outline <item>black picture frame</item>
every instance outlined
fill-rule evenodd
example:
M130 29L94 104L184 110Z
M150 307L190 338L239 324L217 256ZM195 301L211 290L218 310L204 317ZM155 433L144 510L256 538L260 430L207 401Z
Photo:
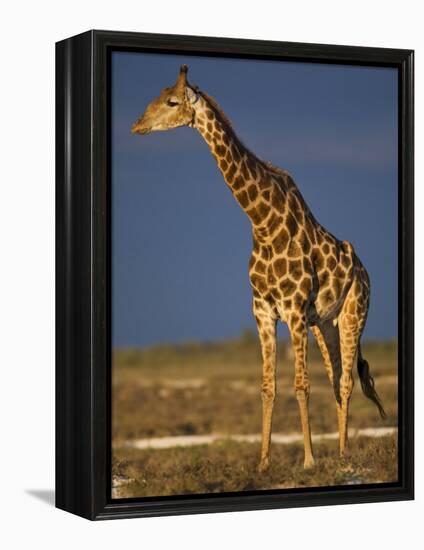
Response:
M100 31L90 31L56 43L56 387L56 507L92 520L167 515L405 500L412 499L414 494L414 386L414 325L414 234L413 186L414 168L413 73L413 51L409 50L294 43L220 38ZM110 211L109 191L110 161L109 125L110 56L116 50L155 52L262 59L285 60L397 67L399 77L399 398L399 483L206 495L118 500L111 500L111 427L110 412L111 378L110 323Z

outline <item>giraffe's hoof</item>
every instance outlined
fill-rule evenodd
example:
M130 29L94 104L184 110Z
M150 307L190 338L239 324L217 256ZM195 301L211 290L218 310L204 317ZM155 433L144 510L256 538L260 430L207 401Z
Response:
M315 463L315 461L313 457L312 456L310 457L305 458L304 463L304 469L309 469L314 467Z
M262 473L267 471L269 468L269 459L267 458L263 459L262 458L258 466L258 472Z

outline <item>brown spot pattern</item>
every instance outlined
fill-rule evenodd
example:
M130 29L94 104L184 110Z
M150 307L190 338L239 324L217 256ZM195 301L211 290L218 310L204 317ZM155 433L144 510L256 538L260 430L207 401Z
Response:
M272 243L275 252L280 253L284 251L288 243L289 237L287 232L285 228L283 227L278 234L274 239Z
M237 190L241 189L245 184L245 182L243 178L239 175L234 179L233 186L234 189Z
M301 256L301 249L299 245L295 240L291 240L289 244L287 252L288 256L293 257L297 257Z
M290 234L292 237L296 235L298 228L297 222L291 213L289 213L287 217L286 224Z
M281 277L285 275L287 270L287 260L284 258L278 258L274 263L274 268L275 274L279 277Z
M302 268L302 263L299 259L294 261L290 261L289 266L289 271L291 276L296 280L300 280L300 277L301 279L303 273Z
M256 185L253 184L248 187L248 193L249 197L252 202L256 199L258 195L258 191Z
M247 195L246 191L241 191L236 195L237 199L241 205L241 206L245 208L249 203L248 195Z
M336 259L333 257L335 256L329 256L327 259L327 267L332 271L335 269L336 265Z
M216 153L221 157L223 157L224 156L226 152L226 148L222 145L217 145L215 149Z
M286 278L280 283L280 287L282 291L284 296L291 296L296 289L296 284L288 278Z
M227 182L230 184L232 184L234 177L235 174L237 170L237 167L233 164L231 164L229 169L226 175Z
M263 274L265 273L266 269L266 265L260 260L258 260L255 268L258 273Z

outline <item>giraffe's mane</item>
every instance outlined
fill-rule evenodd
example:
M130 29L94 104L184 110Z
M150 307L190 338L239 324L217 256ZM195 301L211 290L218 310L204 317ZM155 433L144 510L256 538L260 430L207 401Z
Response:
M199 90L196 91L200 94L219 116L222 120L228 127L234 131L233 128L232 123L214 98L202 90L197 89Z
M262 165L265 169L270 171L276 174L286 176L289 174L284 170L274 165L270 162L262 160L245 146L245 145L236 134L234 130L233 126L230 120L214 98L205 92L197 88L197 93L209 104L218 115L222 121L232 132L233 136L237 143L239 145L244 149L251 158Z

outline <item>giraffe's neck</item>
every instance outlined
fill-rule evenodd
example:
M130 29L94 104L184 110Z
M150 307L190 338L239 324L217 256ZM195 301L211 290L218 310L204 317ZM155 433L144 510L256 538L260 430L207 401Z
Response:
M204 97L201 92L195 105L195 116L192 124L200 133L206 142L226 182L240 206L246 213L252 222L254 234L260 239L272 236L277 227L281 227L284 216L289 223L295 224L294 218L284 215L292 208L303 210L301 202L291 198L292 193L297 194L297 189L291 179L285 172L276 171L270 168L243 146L225 116L209 97ZM290 201L294 202L291 207ZM294 228L290 227L292 233Z

